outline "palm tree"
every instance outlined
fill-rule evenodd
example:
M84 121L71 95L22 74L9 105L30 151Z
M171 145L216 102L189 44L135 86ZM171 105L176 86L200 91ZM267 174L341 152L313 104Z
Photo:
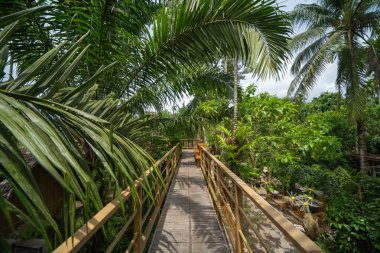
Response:
M360 165L362 172L366 173L367 169L365 134L365 129L363 113L365 105L366 96L363 87L365 84L365 75L367 64L363 60L363 42L370 43L368 37L380 24L380 5L378 1L362 0L350 0L344 1L322 0L317 4L298 4L290 14L294 25L299 25L305 27L305 31L295 36L292 40L290 45L293 52L298 52L293 64L291 70L295 77L289 87L288 94L305 95L315 84L317 78L325 69L328 64L337 61L337 72L336 87L340 93L344 88L349 108L350 115L356 123L358 140L358 147L360 158Z
M65 235L72 233L75 223L73 208L77 199L84 204L84 221L103 206L102 195L92 176L94 172L103 173L108 177L114 188L110 189L118 197L122 188L133 185L133 181L151 164L151 157L135 143L141 136L135 119L140 115L134 110L138 104L143 110L151 105L158 105L187 92L192 92L195 86L204 88L225 85L225 82L198 82L197 76L201 72L209 77L216 74L200 67L210 65L225 55L237 57L247 65L255 67L255 73L260 76L273 74L282 69L282 63L286 57L286 45L289 26L285 16L274 5L276 1L228 0L180 1L172 3L172 7L161 6L155 15L148 16L137 31L130 31L126 23L134 27L136 20L125 20L129 5L137 1L100 1L99 6L93 6L80 1L57 1L45 1L52 6L33 7L21 5L21 11L0 17L0 60L0 72L3 73L10 55L18 73L13 80L4 76L0 83L0 168L1 180L5 179L22 203L26 210L19 209L0 195L1 211L15 213L39 232L49 244L49 239L44 222L54 229L60 241L64 238L56 222L51 216L23 155L27 152L43 167L66 192L64 217ZM28 48L28 42L42 49L36 53ZM109 11L116 11L124 15L110 15ZM144 94L151 94L151 99L144 100ZM74 26L78 33L71 33ZM106 37L108 30L113 37ZM148 181L144 187L149 191ZM124 4L119 10L117 4ZM64 24L69 24L66 31Z

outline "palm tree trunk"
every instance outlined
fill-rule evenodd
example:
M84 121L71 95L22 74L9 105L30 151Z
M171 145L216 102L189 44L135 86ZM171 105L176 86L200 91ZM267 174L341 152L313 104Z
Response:
M365 136L365 126L363 121L362 120L358 120L356 121L357 127L358 147L359 156L360 162L360 167L361 171L363 174L367 174L368 172L368 165L367 154Z
M232 135L234 139L236 132L238 124L238 71L237 60L235 60L234 65L234 88L233 107L233 124Z
M14 80L13 75L13 73L14 69L13 71L14 67L13 62L11 57L10 56L9 69L9 80Z
M350 28L346 40L350 54L350 66L351 64L350 79L351 82L350 87L350 91L353 95L350 100L351 100L351 109L354 114L354 118L356 119L357 131L358 144L358 148L360 163L360 169L363 174L368 174L368 163L366 153L365 129L364 122L361 115L364 113L360 107L356 108L354 107L359 106L354 102L359 99L360 101L361 97L357 95L360 94L360 88L361 90L359 79L359 73L357 59L357 53L354 47L353 38L354 35ZM361 110L359 113L357 109Z

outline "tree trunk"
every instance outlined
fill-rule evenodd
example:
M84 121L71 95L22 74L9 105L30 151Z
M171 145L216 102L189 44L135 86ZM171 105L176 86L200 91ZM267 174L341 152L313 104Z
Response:
M366 155L365 129L364 122L361 115L365 113L362 111L359 112L353 109L361 109L355 102L363 98L360 97L361 91L359 73L359 65L357 60L358 56L354 46L353 39L354 33L350 28L346 40L350 54L350 58L349 63L351 68L348 76L350 83L350 85L346 87L346 95L347 93L351 94L349 106L351 107L350 109L353 117L355 118L357 127L358 148L360 163L360 169L363 174L368 174L368 163ZM362 96L365 96L365 92L363 92ZM358 106L357 108L354 107Z
M368 172L368 167L367 154L365 136L365 126L363 121L362 120L358 120L356 121L357 127L358 147L359 156L360 162L360 167L361 171L363 174L367 174Z
M205 142L207 142L206 130L203 124L202 123L202 128L203 138L203 142L207 143Z
M13 68L14 70L13 66L14 68L13 62L11 57L10 56L9 69L9 80L14 80L13 75Z
M233 110L233 122L232 137L235 138L237 128L238 124L238 65L237 60L235 60L234 65L234 85Z

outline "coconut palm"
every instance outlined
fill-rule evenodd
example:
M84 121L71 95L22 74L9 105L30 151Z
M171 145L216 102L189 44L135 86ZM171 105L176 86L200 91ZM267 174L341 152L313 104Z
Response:
M350 0L344 1L322 0L317 4L300 4L295 7L291 14L292 21L294 25L304 27L305 31L295 36L292 40L291 45L291 49L297 53L293 64L291 70L295 77L289 87L288 94L304 95L314 86L318 76L322 74L328 64L336 61L338 66L337 71L336 87L339 92L344 88L351 117L356 122L358 139L358 148L360 156L360 165L363 172L367 171L365 133L365 128L363 114L366 97L363 87L366 79L365 73L367 64L363 60L363 42L369 42L368 35L380 25L380 5L378 1L370 1Z
M61 242L64 236L49 212L25 158L28 153L66 192L64 210L65 236L72 233L75 225L74 206L77 199L84 205L84 221L103 206L103 187L98 188L93 177L94 172L103 173L114 186L111 190L119 197L121 189L133 185L133 181L151 164L151 157L136 144L145 125L137 123L138 113L133 110L138 103L142 109L167 102L166 98L174 99L179 94L195 92L226 84L215 77L220 75L207 67L225 55L244 61L246 65L253 66L257 75L264 76L280 71L284 60L289 27L285 16L274 6L275 1L244 0L240 1L180 1L172 3L172 7L163 6L136 31L128 35L128 27L124 28L125 22L132 26L134 20L112 23L109 11L117 11L123 14L128 5L118 10L114 4L125 3L132 4L137 1L108 1L103 5L93 7L88 4L71 8L64 5L79 4L84 1L71 1L62 3L58 1L45 1L52 6L34 7L0 17L0 73L4 72L9 54L17 69L17 74L13 79L4 75L0 85L0 169L1 179L6 181L25 209L18 208L0 194L1 211L15 213L39 232L51 247L45 223L55 231ZM27 48L28 40L42 42L42 34L47 39L36 54ZM71 34L72 26L77 25L82 29L82 24L87 28L76 34ZM29 32L28 22L32 22L39 36ZM113 34L111 39L103 36L111 25ZM105 17L99 23L95 17L105 13ZM144 94L152 94L150 101L144 101ZM148 194L150 186L147 181L144 186ZM49 19L49 25L43 26L45 19ZM71 29L65 30L65 22Z

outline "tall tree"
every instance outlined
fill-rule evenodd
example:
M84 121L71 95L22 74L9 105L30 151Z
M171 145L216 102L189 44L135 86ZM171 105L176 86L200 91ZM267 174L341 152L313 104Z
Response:
M349 0L345 1L327 0L321 0L316 4L300 4L295 7L291 14L292 21L294 25L304 27L305 31L295 36L292 40L290 45L293 52L298 52L291 70L295 77L289 87L288 94L305 95L315 84L317 78L325 69L328 64L337 61L337 74L336 85L339 92L344 89L351 117L357 126L358 148L360 159L360 166L363 173L367 172L366 150L364 116L363 115L366 98L364 87L366 78L365 73L368 65L363 60L363 41L370 43L366 38L380 25L380 3L375 0Z
M233 104L233 123L232 136L235 137L238 125L238 63L236 58L234 61L234 80Z

